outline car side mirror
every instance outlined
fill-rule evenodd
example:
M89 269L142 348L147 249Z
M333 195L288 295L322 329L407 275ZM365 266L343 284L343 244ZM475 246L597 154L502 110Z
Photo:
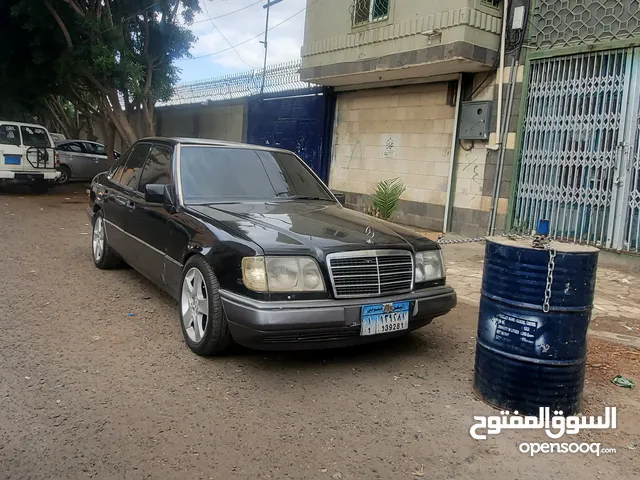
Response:
M157 203L164 204L166 196L165 195L165 189L166 185L162 184L147 184L145 187L145 201L149 203Z
M333 192L334 195L340 204L344 206L346 202L346 194L342 193L337 193Z

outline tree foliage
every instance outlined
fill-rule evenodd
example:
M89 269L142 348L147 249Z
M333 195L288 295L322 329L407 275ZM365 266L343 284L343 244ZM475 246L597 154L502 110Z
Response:
M195 39L188 26L200 9L198 0L3 0L0 9L0 43L13 46L0 50L0 99L11 98L11 109L21 108L35 112L44 108L60 117L70 103L87 117L100 122L117 131L126 145L141 136L155 134L154 107L156 101L170 98L178 76L174 61L187 55Z

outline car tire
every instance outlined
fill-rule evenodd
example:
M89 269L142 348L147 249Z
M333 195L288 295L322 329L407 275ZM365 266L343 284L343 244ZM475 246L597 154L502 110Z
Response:
M69 167L65 165L63 165L59 167L59 171L61 174L59 178L58 176L57 183L57 184L62 185L68 183L71 178L71 171Z
M122 261L118 255L109 245L105 225L104 217L101 211L98 211L93 218L92 235L92 257L96 267L103 270L116 268L121 265Z
M188 260L183 269L179 299L179 312L181 328L186 342L190 349L198 355L203 356L221 355L228 351L233 343L224 312L219 292L220 286L212 268L203 256L195 255Z

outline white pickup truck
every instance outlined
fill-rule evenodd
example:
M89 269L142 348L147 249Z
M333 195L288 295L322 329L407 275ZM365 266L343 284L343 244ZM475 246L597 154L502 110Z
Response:
M49 186L60 176L60 172L56 170L56 158L54 144L50 135L46 128L40 125L8 121L0 121L0 186L8 184L27 184L36 192L46 192Z

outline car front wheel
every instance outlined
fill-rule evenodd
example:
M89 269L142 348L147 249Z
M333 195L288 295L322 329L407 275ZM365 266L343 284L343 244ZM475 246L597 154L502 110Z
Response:
M181 328L186 342L190 349L195 353L202 356L220 355L226 352L233 343L223 309L219 293L219 284L213 270L204 257L197 255L190 258L184 267L181 284L180 305Z

